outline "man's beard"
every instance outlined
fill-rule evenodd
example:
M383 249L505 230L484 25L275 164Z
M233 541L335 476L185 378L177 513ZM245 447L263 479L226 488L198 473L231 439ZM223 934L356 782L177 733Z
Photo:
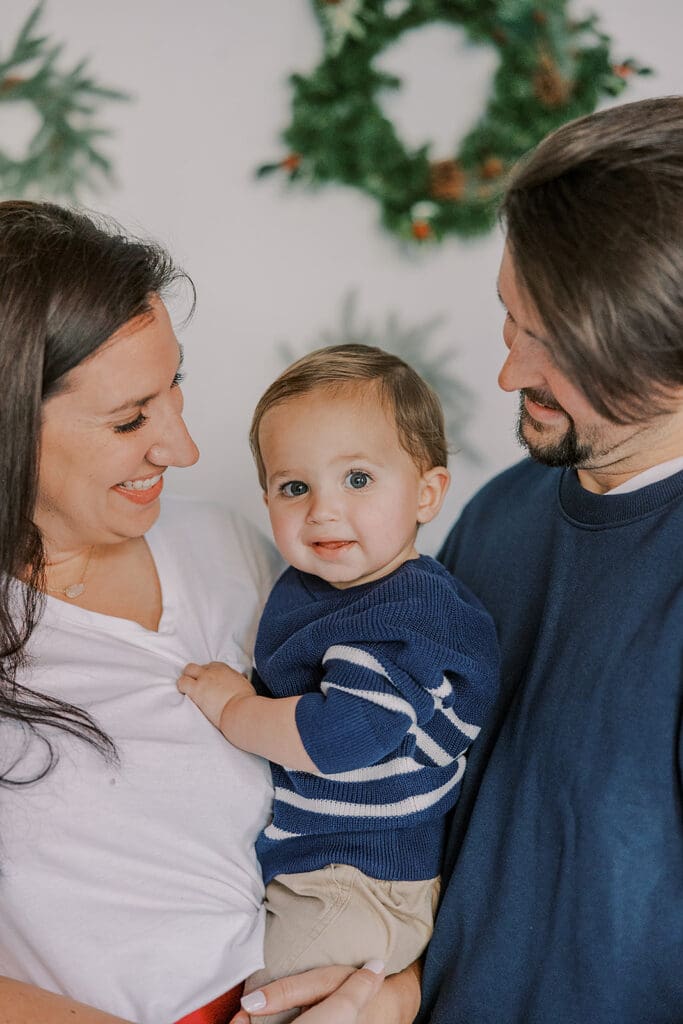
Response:
M550 395L531 389L526 389L520 392L520 408L517 426L517 437L519 442L536 461L551 467L577 468L589 464L594 454L592 445L579 442L575 422ZM531 424L539 436L544 432L544 425L533 419L524 404L526 395L532 400L549 408L562 411L568 420L568 426L563 436L555 442L529 441L523 434L524 424Z

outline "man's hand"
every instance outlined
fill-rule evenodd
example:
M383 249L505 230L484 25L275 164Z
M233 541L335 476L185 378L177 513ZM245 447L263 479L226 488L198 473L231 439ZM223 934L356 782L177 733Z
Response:
M231 701L256 695L254 689L246 678L223 662L211 662L205 665L190 663L186 665L177 683L178 689L195 703L216 728L220 728L223 711Z

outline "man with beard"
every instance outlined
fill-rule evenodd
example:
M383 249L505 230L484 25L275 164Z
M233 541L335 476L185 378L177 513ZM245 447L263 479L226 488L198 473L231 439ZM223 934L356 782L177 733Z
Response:
M683 1016L683 96L626 104L567 124L544 141L514 175L502 206L507 240L499 278L507 355L498 381L503 390L520 392L519 438L531 457L495 478L469 503L441 552L442 561L477 594L495 618L503 655L503 692L493 719L474 747L446 853L443 900L425 965L421 1024L678 1024Z

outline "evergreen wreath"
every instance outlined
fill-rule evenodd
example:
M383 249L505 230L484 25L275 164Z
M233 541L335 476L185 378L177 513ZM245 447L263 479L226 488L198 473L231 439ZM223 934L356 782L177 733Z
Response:
M37 192L74 199L82 186L92 186L98 175L111 176L111 163L98 148L97 141L108 133L95 125L93 119L98 103L105 99L120 100L128 98L124 93L99 86L87 73L86 62L82 61L68 72L59 71L56 64L62 48L49 43L47 37L36 34L36 26L44 7L39 2L24 23L7 57L0 60L0 103L28 102L34 109L40 122L21 157L13 157L0 148L0 193L15 197Z
M474 235L490 229L507 174L516 160L561 123L593 111L603 95L618 95L631 75L650 73L630 58L616 63L610 53L610 38L600 31L595 15L575 22L566 13L567 0L311 0L324 34L324 58L308 78L298 73L290 78L294 92L291 123L282 136L289 152L281 159L258 168L259 177L280 170L290 178L314 184L337 182L356 187L379 201L383 225L400 236L418 241L437 240L448 234ZM383 89L400 89L401 79L373 68L374 59L406 32L434 22L463 27L472 43L494 45L500 57L485 111L454 153L433 158L428 144L412 152L405 147L377 101Z

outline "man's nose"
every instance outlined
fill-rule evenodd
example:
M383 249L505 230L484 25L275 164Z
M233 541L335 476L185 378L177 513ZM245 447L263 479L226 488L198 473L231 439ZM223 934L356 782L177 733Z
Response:
M545 361L542 354L539 350L540 343L532 339L518 336L510 344L507 356L498 376L498 384L501 389L507 392L511 392L531 388L540 388L547 385L545 373Z

